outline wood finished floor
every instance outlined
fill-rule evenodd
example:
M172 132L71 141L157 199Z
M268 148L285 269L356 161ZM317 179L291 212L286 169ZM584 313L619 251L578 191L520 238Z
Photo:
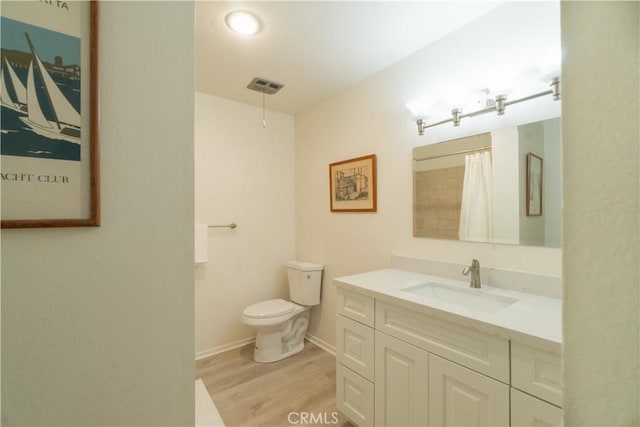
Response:
M196 362L196 379L201 378L220 414L226 427L275 426L323 426L352 427L346 418L336 410L335 401L335 357L310 342L306 342L303 351L293 356L275 363L262 364L252 361L254 343L224 353L200 360ZM301 422L299 413L313 414L317 423Z

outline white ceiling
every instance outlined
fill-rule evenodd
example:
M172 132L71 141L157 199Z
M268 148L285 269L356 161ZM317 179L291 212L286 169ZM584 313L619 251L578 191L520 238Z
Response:
M373 74L413 53L489 11L504 2L474 1L420 1L416 2L388 1L369 2L349 1L231 2L221 1L197 1L196 6L196 90L217 96L257 106L262 106L262 94L245 88L255 76L284 84L284 88L274 95L266 95L267 108L292 114L296 113L359 83ZM263 30L255 36L241 36L231 32L225 25L224 18L227 13L239 9L249 10L262 18Z

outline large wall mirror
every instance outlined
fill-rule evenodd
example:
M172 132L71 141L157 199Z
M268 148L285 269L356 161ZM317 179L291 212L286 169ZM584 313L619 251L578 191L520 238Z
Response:
M413 207L413 235L418 237L560 248L561 244L561 119L558 117L459 139L413 148L413 163L414 198Z

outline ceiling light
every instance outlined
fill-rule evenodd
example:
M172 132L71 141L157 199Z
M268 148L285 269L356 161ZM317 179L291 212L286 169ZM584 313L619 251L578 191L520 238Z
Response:
M240 10L232 12L226 15L225 18L226 25L235 32L245 35L253 35L260 31L261 27L260 21L257 16L249 12Z

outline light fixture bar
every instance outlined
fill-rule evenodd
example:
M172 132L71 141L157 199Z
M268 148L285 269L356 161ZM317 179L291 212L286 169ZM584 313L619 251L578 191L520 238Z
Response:
M465 118L476 116L491 112L497 111L499 115L504 114L505 107L549 95L553 95L553 100L560 100L560 79L556 77L550 81L551 89L513 100L509 101L506 101L506 97L499 95L496 99L496 104L485 108L468 113L462 114L461 109L456 109L452 110L452 116L453 117L429 124L428 124L422 119L418 119L416 123L418 127L418 135L424 135L425 128L426 129L444 124L453 122L455 126L459 126L461 120Z

